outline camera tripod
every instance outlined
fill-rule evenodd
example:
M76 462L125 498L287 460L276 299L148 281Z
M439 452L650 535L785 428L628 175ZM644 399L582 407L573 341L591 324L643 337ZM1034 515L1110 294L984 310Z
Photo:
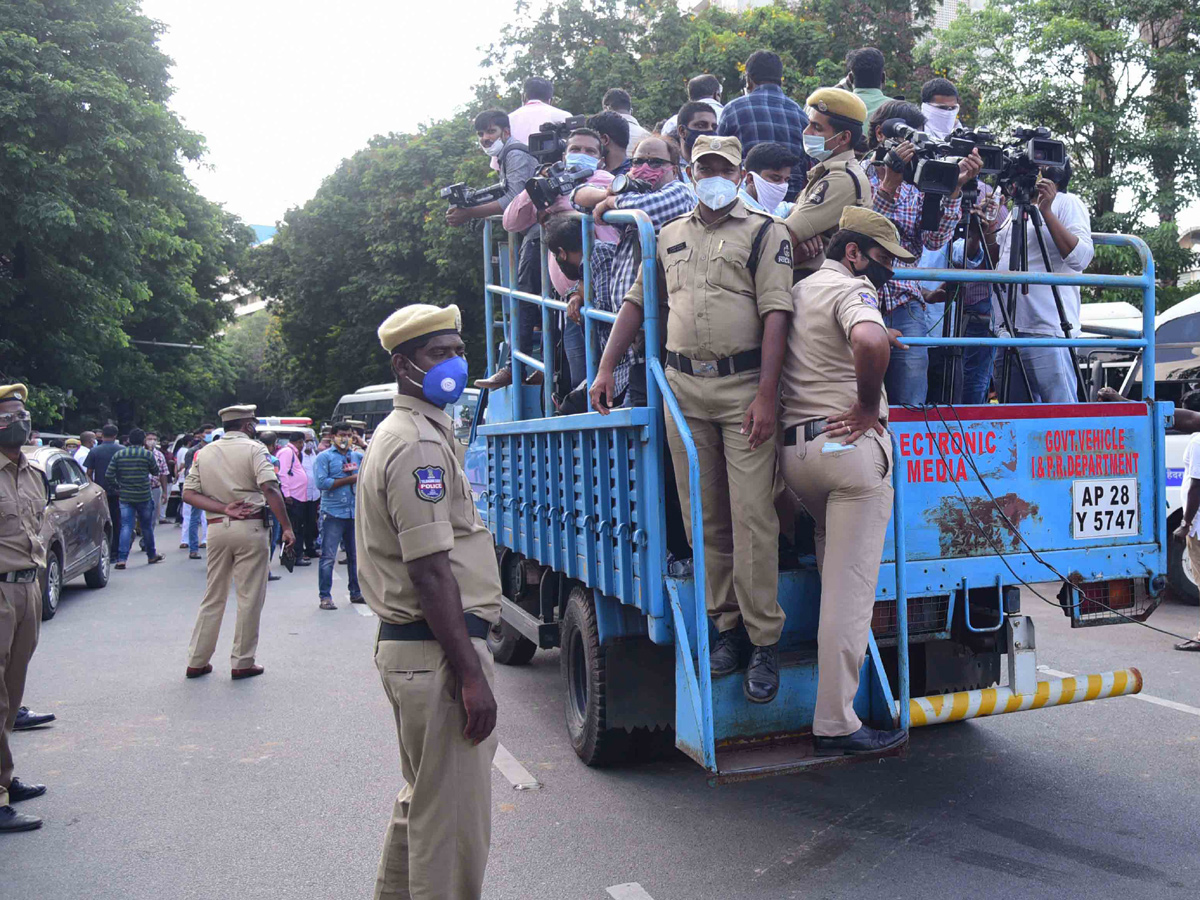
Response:
M1028 224L1032 222L1045 272L1052 272L1045 238L1042 232L1043 218L1032 198L1035 182L1023 180L1013 183L1014 203L1009 258L1009 270L1013 272L1028 272L1029 255ZM1023 364L1018 347L1006 347L999 398L1002 403L1008 400L1012 364L1014 357ZM1029 284L1009 284L1004 324L1015 337L1011 321L1015 315L1018 289L1028 298ZM1069 340L1072 335L1072 326L1067 316L1057 285L1050 285L1063 336ZM1087 392L1073 347L1066 347L1076 386L1077 399L1084 400ZM1033 395L1026 372L1025 383L1031 403Z
M972 228L981 234L980 247L984 257L982 270L995 270L995 262L982 235L982 221L975 209L978 198L977 182L968 187L964 186L962 194L962 205L969 212L956 226L950 243L951 249L958 240L963 240L963 256L961 264L954 264L952 252L950 268L967 269L967 246ZM940 402L957 404L962 402L962 393L965 377L963 365L964 346L943 347L946 357L941 373ZM942 323L942 337L965 337L967 319L964 311L963 294L967 282L947 284L947 294ZM998 285L992 284L990 288L1000 300L998 304L1005 329L1011 334L1015 333L1010 312ZM1018 354L1016 358L1027 392L1032 396L1031 384L1023 361ZM1008 369L1004 380L1007 385Z

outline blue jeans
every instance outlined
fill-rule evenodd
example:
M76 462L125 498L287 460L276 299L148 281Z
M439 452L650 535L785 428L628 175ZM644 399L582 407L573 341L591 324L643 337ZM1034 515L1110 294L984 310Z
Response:
M199 551L201 522L206 520L206 512L195 507L191 507L188 525L187 542L190 553L195 553Z
M586 346L582 327L570 320L566 320L564 324L562 339L569 369L569 379L572 389L585 382L587 377L586 366Z
M987 403L989 386L991 381L996 347L971 347L964 349L962 381L962 403L970 405ZM964 337L989 337L991 330L989 322L970 314L967 320L964 331Z
M885 385L888 403L893 406L910 405L920 405L925 403L928 384L928 347L910 346L907 350L893 347L885 379ZM900 331L903 336L926 336L929 328L926 310L918 301L912 301L888 312L884 317L887 327Z
M347 554L348 585L350 598L357 598L362 595L357 576L354 518L342 518L326 514L324 517L322 546L319 567L319 598L332 598L332 578L337 556L339 545L344 546Z
M135 516L140 523L143 538L148 558L156 557L156 551L154 539L155 507L152 498L138 503L130 503L123 500L120 502L121 516L119 546L117 561L124 563L128 557L133 536Z

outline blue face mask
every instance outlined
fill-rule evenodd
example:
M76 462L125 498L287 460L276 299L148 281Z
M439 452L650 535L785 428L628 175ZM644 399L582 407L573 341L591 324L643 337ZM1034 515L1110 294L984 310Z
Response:
M569 168L590 169L595 170L599 168L600 160L587 154L581 153L567 153L564 159L566 166Z
M719 210L731 204L737 197L738 185L726 178L719 176L714 176L695 181L695 192L700 202L711 210Z
M441 407L457 401L465 389L468 372L467 362L464 357L456 355L434 366L426 372L410 361L412 367L425 376L420 386L425 397L432 404ZM410 383L417 384L410 377Z

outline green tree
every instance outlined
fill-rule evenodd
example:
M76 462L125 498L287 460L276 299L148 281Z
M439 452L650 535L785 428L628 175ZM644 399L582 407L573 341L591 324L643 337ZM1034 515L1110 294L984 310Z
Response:
M135 4L111 0L12 0L0 6L0 261L9 277L0 280L0 367L4 376L30 382L39 422L54 422L65 409L65 427L76 428L111 417L124 427L137 423L180 428L229 388L230 371L210 352L149 347L134 340L204 344L231 314L222 297L230 288L229 272L252 242L252 233L236 219L199 195L184 174L183 163L201 158L204 143L169 111L169 59L156 47L160 26L140 14Z

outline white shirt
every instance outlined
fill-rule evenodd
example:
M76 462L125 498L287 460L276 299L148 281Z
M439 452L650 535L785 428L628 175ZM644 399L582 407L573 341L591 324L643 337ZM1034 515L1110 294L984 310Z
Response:
M631 157L633 155L633 151L639 141L651 133L643 128L632 114L628 113L620 113L621 117L629 124L630 139L626 150Z
M528 145L529 138L532 133L539 131L542 125L549 122L560 123L571 117L571 113L538 100L531 100L509 114L509 126L512 140ZM499 169L497 158L492 158L491 166L495 171Z
M304 453L302 456L302 464L308 479L307 484L307 501L319 500L321 496L320 488L317 486L314 474L314 469L317 453Z
M1062 274L1082 273L1090 263L1094 255L1089 211L1075 194L1059 192L1052 202L1051 211L1070 232L1078 238L1075 248L1063 259L1048 229L1043 222L1042 231L1051 265L1050 271ZM1030 285L1028 297L1018 291L1014 324L1017 331L1056 336L1063 335L1051 285ZM1059 285L1058 289L1074 338L1079 336L1081 306L1080 287ZM1010 217L998 234L999 257L996 271L1009 271L1009 255L1014 221ZM1031 222L1027 227L1029 272L1046 272ZM998 312L994 310L994 321L1003 321ZM993 295L993 307L999 301Z
M74 453L74 458L78 464L82 467L84 466L84 462L90 452L91 448L85 447L81 445Z
M713 98L704 98L696 102L704 103L711 107L719 120L722 111L724 107L720 102ZM671 116L663 125L663 134L670 135L676 130L678 123L678 114Z
M1200 432L1192 436L1184 451L1183 458L1183 479L1180 486L1182 507L1185 514L1187 499L1191 483L1194 478L1200 478ZM1190 537L1200 539L1200 513L1193 519L1191 527L1188 533Z

